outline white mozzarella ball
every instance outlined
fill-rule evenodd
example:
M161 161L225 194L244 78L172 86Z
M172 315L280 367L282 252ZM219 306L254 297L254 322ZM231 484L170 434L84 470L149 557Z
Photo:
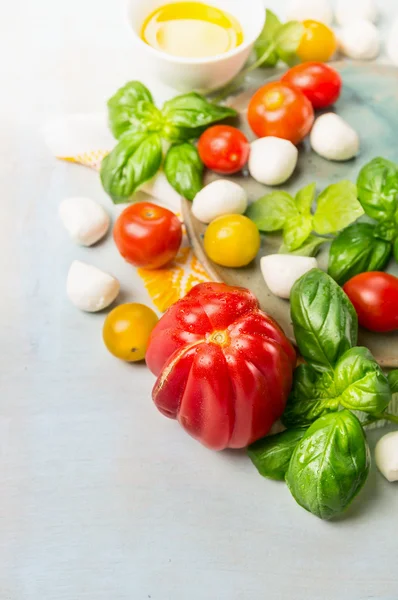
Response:
M298 150L290 141L275 137L270 136L258 139L251 143L251 148L248 167L251 175L255 180L265 185L274 186L282 184L290 178L296 167L298 159Z
M388 35L387 40L386 48L388 56L394 64L398 65L398 17L394 22L392 26Z
M197 219L203 223L208 224L216 218L228 214L242 214L246 211L248 202L247 194L243 187L234 182L225 179L221 179L210 183L201 190L196 196L193 201L192 208L192 213Z
M292 288L296 281L306 273L311 270L318 267L318 263L316 258L291 255L276 254L263 257L260 262L262 274L266 284L272 293L280 298L289 299Z
M303 21L309 19L315 20L323 23L327 25L331 24L333 20L333 13L331 3L327 0L290 0L287 7L287 12L286 12L288 20L294 20Z
M380 34L375 25L368 21L364 20L359 20L348 24L341 29L339 36L340 49L347 57L358 60L371 60L376 58L380 52Z
M358 154L360 146L359 136L355 130L343 119L334 113L327 113L317 118L310 135L310 142L313 150L321 156L329 160L338 161L343 161L348 160L354 157Z
M63 200L59 207L59 214L64 226L72 239L78 244L85 246L91 246L97 242L105 236L109 228L110 220L108 215L102 206L90 198L82 197L71 197Z
M364 20L374 23L377 21L378 15L378 11L375 0L361 0L357 1L351 0L338 0L335 12L335 17L336 21L339 25L344 26L355 21Z
M375 453L375 459L377 467L387 480L391 482L398 481L398 430L387 434L380 439L376 446Z
M70 267L67 278L67 294L72 303L78 308L83 311L90 312L98 312L109 306L116 298L120 289L120 285L117 279L97 268L91 265L81 261L75 260Z

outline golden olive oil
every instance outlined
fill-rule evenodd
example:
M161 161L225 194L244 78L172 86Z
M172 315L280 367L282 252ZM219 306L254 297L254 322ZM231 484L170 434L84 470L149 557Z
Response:
M177 2L161 6L148 16L143 25L141 35L142 39L152 47L175 56L187 58L205 58L223 54L239 46L243 41L243 31L239 22L231 15L217 8L198 2Z

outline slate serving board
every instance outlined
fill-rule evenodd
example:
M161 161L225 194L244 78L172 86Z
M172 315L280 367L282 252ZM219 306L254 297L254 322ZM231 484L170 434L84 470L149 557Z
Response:
M374 157L382 156L398 163L398 68L388 65L343 62L332 65L340 71L343 79L343 93L333 109L359 132L361 140L361 153L356 159L343 163L330 162L316 155L310 148L307 139L300 147L298 166L292 178L280 188L293 193L307 184L316 181L318 193L330 184L347 178L355 182L360 168ZM266 286L260 271L260 258L265 255L277 253L282 240L278 234L268 234L263 237L261 250L256 260L246 268L237 269L220 267L208 259L203 249L203 237L206 227L193 217L190 202L183 200L182 210L188 233L196 255L214 280L249 288L259 299L262 309L278 321L289 337L294 341L289 302L275 297ZM376 334L361 329L358 343L368 347L383 367L398 367L398 331L390 334ZM228 102L241 113L239 126L250 139L254 139L245 119L246 108L254 91L267 80L267 73L259 70L246 90ZM276 188L270 188L256 182L246 172L230 178L246 188L251 202ZM327 268L329 246L324 246L318 257L321 268ZM386 271L398 275L398 264L392 259ZM214 174L206 173L206 184L218 177Z

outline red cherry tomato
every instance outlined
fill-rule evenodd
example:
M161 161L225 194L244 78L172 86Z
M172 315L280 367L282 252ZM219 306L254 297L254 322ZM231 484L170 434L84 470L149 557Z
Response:
M371 331L380 332L390 332L398 329L398 278L383 272L367 272L354 277L345 284L343 288L357 311L359 322L361 326Z
M199 139L198 146L199 155L206 167L220 174L233 174L238 172L244 167L248 160L250 151L250 145L247 139L243 133L235 127L224 125L216 125L206 130Z
M250 127L258 137L273 136L289 140L294 144L300 143L311 130L314 120L314 111L310 102L301 91L290 84L281 82L271 82L259 89L251 99L248 110L248 119Z
M296 66L287 71L280 81L293 85L301 90L311 103L314 109L321 109L329 106L336 102L340 96L342 85L342 80L340 74L334 69L324 63L314 62L307 62Z
M160 412L171 419L176 419L189 434L211 449L242 448L266 435L273 424L283 413L292 383L292 374L296 361L295 351L277 324L267 315L260 310L257 299L249 290L216 283L204 283L196 286L181 300L169 308L152 332L146 356L147 365L158 378L153 391L153 399Z
M121 255L134 266L155 269L162 267L174 259L179 249L182 238L182 229L180 221L175 214L168 210L149 202L141 202L132 205L125 209L118 218L115 224L113 234L116 245Z

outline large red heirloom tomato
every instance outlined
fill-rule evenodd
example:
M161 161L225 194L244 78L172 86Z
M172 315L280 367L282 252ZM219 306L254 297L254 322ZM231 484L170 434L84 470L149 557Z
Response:
M292 375L296 360L294 349L280 328L271 318L261 311L254 295L246 289L215 283L203 283L193 288L190 293L170 308L155 327L152 333L146 356L147 365L158 378L153 391L153 399L157 407L165 416L177 420L189 434L211 449L242 448L266 435L274 423L283 413L292 382Z

